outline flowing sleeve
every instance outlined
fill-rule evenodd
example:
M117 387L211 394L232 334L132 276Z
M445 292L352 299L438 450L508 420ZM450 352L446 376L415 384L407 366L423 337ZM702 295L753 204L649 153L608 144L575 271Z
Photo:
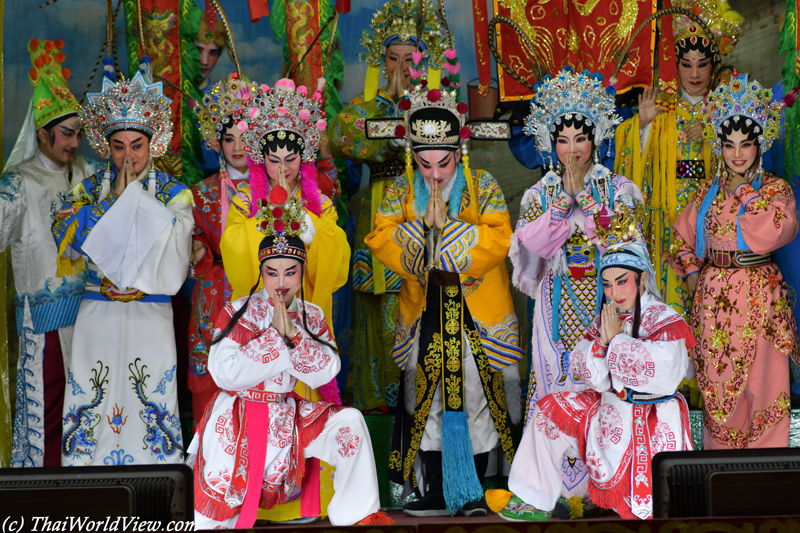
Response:
M335 207L329 199L324 199L321 215L318 217L310 212L306 215L311 219L315 232L313 240L310 245L306 245L307 253L306 267L307 271L304 284L306 292L305 299L320 307L328 318L332 318L332 294L347 282L350 262L350 250L346 234L337 224L338 217Z
M117 198L112 189L104 200L96 202L90 192L92 188L91 177L78 184L73 188L59 211L54 218L52 229L54 238L59 248L59 256L63 255L65 248L70 247L76 252L84 254L83 245L95 226L101 218L114 204Z
M696 192L693 200L688 203L673 225L674 239L670 249L669 261L678 276L687 277L692 274L701 272L706 259L699 259L695 253L697 215L701 204L710 186L708 181L706 184L701 185Z
M365 129L365 120L373 118L384 118L394 116L395 104L392 99L385 91L381 90L374 100L363 101L363 94L358 95L351 101L350 105L339 113L328 126L327 132L330 140L331 150L334 157L344 158L361 162L381 162L398 156L399 148L394 146L392 140L371 140L366 138Z
M192 215L193 202L191 191L169 176L161 184L161 188L154 196L144 189L140 182L130 183L114 204L95 224L83 244L83 250L117 287L133 287L149 294L176 294L187 277L194 219Z
M27 199L23 188L24 186L20 173L15 168L7 171L0 176L0 249L4 249L13 241L21 237L24 214L27 208Z
M375 223L373 231L365 237L365 243L375 255L384 265L404 278L413 279L424 274L425 244L425 228L422 220L406 221L403 205L406 197L408 186L406 178L398 178L389 186L384 189L384 198L376 215Z
M602 392L609 390L611 386L611 379L606 357L608 348L600 343L598 330L600 321L599 315L594 320L582 338L570 354L570 370L572 374L580 378L594 390Z
M622 333L615 336L609 344L606 357L608 368L615 379L626 387L640 392L665 395L673 394L686 375L689 361L686 339L680 338L673 340L651 340L635 339L626 334Z
M300 320L294 319L297 333L290 341L293 346L291 352L292 368L289 369L289 373L307 385L313 388L319 388L336 378L341 366L340 358L332 349L314 340L304 328ZM307 326L314 332L316 337L333 346L335 343L324 315L321 309L313 305L305 305Z
M196 205L193 210L194 227L192 235L192 241L201 243L205 249L205 253L201 260L191 270L191 277L200 280L216 280L223 279L224 274L224 270L223 266L214 262L214 256L221 256L218 246L218 239L211 239L211 232L215 231L210 225L203 214L202 205L203 201L196 188L197 184L192 190Z
M479 278L495 268L507 257L512 232L510 218L502 192L491 174L484 172L478 176L480 183L480 193L479 219L475 225L463 220L447 218L442 231L440 263L443 271L457 273Z
M290 351L277 331L271 327L261 330L254 324L241 317L229 335L210 348L208 359L208 370L217 385L222 389L232 391L243 390L254 387L273 377L291 369L293 365ZM216 334L232 319L235 309L230 303L218 314Z
M790 242L796 236L798 229L798 223L795 200L791 187L783 180L774 176L770 176L770 181L764 184L757 193L749 183L738 186L735 193L745 208L745 213L739 216L738 221L742 234L747 245L754 253L763 254L771 252Z
M520 290L532 298L536 288L541 280L544 270L544 261L547 258L532 251L519 239L524 230L526 234L526 242L530 243L535 237L531 230L525 230L531 223L536 221L544 215L541 204L541 183L530 188L524 193L521 203L520 216L517 222L516 229L511 238L509 255L512 265L512 283ZM562 245L568 236L558 237L563 238ZM535 244L531 244L534 248L538 248ZM553 251L553 255L557 252Z
M259 264L257 256L257 250L264 235L258 231L256 219L250 219L251 205L250 190L243 186L234 197L229 209L225 229L221 238L220 247L225 273L231 285L233 293L232 299L237 299L248 294L259 278Z
M520 217L515 234L522 246L531 253L546 259L553 257L569 238L571 230L569 219L574 205L574 198L562 190L547 209L542 209L540 188L533 188L528 191L534 192L528 197L530 203Z

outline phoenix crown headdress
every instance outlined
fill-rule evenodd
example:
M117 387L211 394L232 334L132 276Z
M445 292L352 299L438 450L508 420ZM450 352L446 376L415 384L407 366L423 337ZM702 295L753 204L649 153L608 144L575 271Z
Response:
M153 157L159 157L167 152L172 136L171 109L171 100L164 95L162 82L149 83L140 70L132 79L122 79L116 83L103 76L102 92L98 93L90 93L86 94L88 102L78 113L86 129L89 142L100 157L110 158L110 150L108 139L113 133L123 130L136 130L146 132L150 135L150 152Z
M704 135L716 155L721 155L722 149L720 137L722 133L722 126L738 120L752 121L756 123L755 131L758 137L762 153L766 152L780 135L781 113L784 106L782 102L772 102L773 94L771 90L763 87L755 80L749 81L747 75L743 74L734 78L727 84L723 83L708 94L705 112L706 121Z
M551 133L564 117L570 118L574 115L580 115L589 120L585 124L594 127L594 143L597 147L605 140L613 136L615 126L621 123L622 119L616 114L614 96L616 91L613 86L605 86L603 77L600 73L590 74L588 70L581 73L574 73L570 67L565 67L554 77L546 76L536 86L537 93L531 103L531 114L526 118L523 130L525 134L535 136L537 147L542 154L552 153Z
M229 78L213 85L206 93L203 98L202 103L195 106L195 110L198 118L201 134L207 146L214 151L220 152L219 134L224 126L224 118L232 115L236 124L245 118L249 103L258 90L257 84L244 82L236 78Z
M742 29L743 18L739 13L731 9L727 1L715 0L673 0L672 7L678 7L686 9L692 12L702 20L712 35L708 35L707 31L693 20L686 16L678 14L673 17L673 34L675 43L684 40L713 40L716 46L712 47L722 55L729 56L736 44ZM714 57L715 62L720 62L720 57Z
M325 112L321 108L321 86L310 97L305 86L296 87L292 80L285 78L280 80L271 88L264 84L258 87L245 114L247 129L244 133L245 148L253 162L260 163L264 161L262 150L273 135L280 140L288 136L302 146L302 157L304 162L314 162L320 139L320 131L326 128Z

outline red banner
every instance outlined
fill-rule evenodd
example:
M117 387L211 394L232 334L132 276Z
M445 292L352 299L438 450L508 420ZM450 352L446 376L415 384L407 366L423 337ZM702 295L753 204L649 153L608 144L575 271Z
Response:
M473 18L475 37L475 45L477 65L479 80L479 94L485 98L488 94L491 80L491 53L488 47L487 34L488 36L488 19L486 11L486 4L485 0L472 0L473 4Z
M248 0L248 3L251 21L253 23L259 22L260 18L269 16L268 0Z
M656 1L652 0L568 0L544 3L540 0L493 0L495 15L502 15L514 22L533 46L533 55L522 43L517 31L507 24L500 24L497 29L497 49L506 66L532 85L536 83L536 64L552 76L567 64L577 71L601 72L607 81L613 76L615 68L614 55L622 51L635 30L641 23L656 11ZM630 57L618 75L616 85L619 93L636 86L644 87L653 84L652 51L655 47L655 22L642 30L630 46ZM532 91L512 77L502 66L498 64L498 77L501 101L531 99Z

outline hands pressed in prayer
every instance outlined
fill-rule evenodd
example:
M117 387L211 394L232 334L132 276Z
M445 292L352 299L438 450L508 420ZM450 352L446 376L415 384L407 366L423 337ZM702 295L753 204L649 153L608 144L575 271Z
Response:
M202 260L206 253L206 249L204 245L199 241L194 241L193 239L190 260L190 266L193 268Z
M274 311L271 325L275 328L282 337L289 339L296 335L297 331L282 299L278 294L271 294L274 304Z
M114 192L117 197L121 196L121 195L130 183L133 183L137 179L133 171L133 164L131 155L126 156L121 170L118 169L118 173L114 188Z
M390 78L387 88L387 93L393 97L398 97L402 96L404 91L408 85L404 73L403 65L401 61L398 61Z
M437 229L442 230L447 218L447 206L442 197L441 191L437 181L432 181L431 188L430 197L426 206L426 212L424 218L425 224L430 228L435 226Z
M622 333L624 330L621 320L620 320L617 307L611 303L605 303L601 311L600 338L601 343L607 346L616 335Z
M654 85L645 89L638 99L639 107L639 127L643 128L655 118L663 109L662 107L656 104L656 101L659 91Z
M277 184L283 188L287 193L287 202L288 200L288 196L292 196L291 195L293 191L290 188L287 181L285 174L284 168L282 165L278 167L277 175L275 180Z
M583 178L580 174L576 159L573 154L568 154L565 169L564 175L562 180L564 191L568 194L573 197L583 190L584 186Z

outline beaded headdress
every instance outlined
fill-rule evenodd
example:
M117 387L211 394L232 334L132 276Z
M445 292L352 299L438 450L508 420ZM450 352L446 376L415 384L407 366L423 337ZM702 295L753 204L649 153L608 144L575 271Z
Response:
M213 44L221 49L226 47L227 43L226 34L224 25L220 21L216 9L212 2L206 0L205 5L205 11L200 21L198 29L198 41L204 44Z
M86 129L90 144L101 158L110 158L109 137L115 132L125 130L134 130L144 132L150 135L150 152L153 157L158 157L166 153L173 135L171 117L171 99L164 96L162 82L150 83L145 78L141 70L132 79L123 79L115 83L107 77L103 77L102 93L86 93L88 102L78 113Z
M784 106L782 102L772 102L773 94L771 90L763 87L755 80L750 81L745 73L734 78L728 83L722 83L708 94L705 112L706 122L704 136L715 154L719 156L722 152L721 138L723 125L727 126L732 121L745 120L747 124L756 123L755 129L762 153L770 149L773 142L780 134L781 112Z
M693 42L702 41L705 46L709 46L714 52L714 62L719 63L720 59L719 55L729 56L736 44L742 29L743 18L739 13L731 9L727 1L715 0L673 0L672 6L687 9L699 17L705 23L706 29L687 16L678 14L673 16L673 34L675 45L679 46L681 41Z
M225 117L232 116L235 124L244 120L251 100L258 90L258 84L244 82L237 78L229 78L213 85L205 94L201 102L194 107L198 118L201 134L208 148L215 151L220 152L219 135L224 127Z
M419 37L419 47L433 68L440 68L444 60L444 52L447 47L448 31L436 1L432 0L390 0L383 5L372 17L370 26L363 31L360 42L365 48L364 52L359 53L359 58L374 67L379 67L382 63L386 48L395 38L405 41L416 42ZM418 27L422 16L422 28Z
M291 196L280 186L274 186L270 192L269 199L261 199L258 210L255 215L258 225L258 230L267 237L274 237L272 244L259 250L259 261L262 262L272 257L282 256L287 257L295 257L306 261L306 249L299 237L306 229L305 219L306 215L302 199Z
M553 151L551 135L563 118L571 118L575 115L584 117L585 124L593 128L595 145L599 146L603 141L612 137L616 126L623 121L616 113L614 97L616 90L612 85L605 86L603 77L600 73L590 74L588 70L576 74L567 65L555 77L545 76L536 86L536 94L531 103L531 113L525 120L523 130L525 135L535 135L537 148L543 155Z
M258 87L253 96L244 118L247 126L243 139L246 144L245 150L254 162L259 163L265 161L262 152L269 140L288 138L298 143L302 149L302 158L304 162L315 162L320 139L320 131L326 128L325 114L320 105L322 87L324 80L310 97L305 86L296 87L292 79L282 78L271 88L265 84Z

